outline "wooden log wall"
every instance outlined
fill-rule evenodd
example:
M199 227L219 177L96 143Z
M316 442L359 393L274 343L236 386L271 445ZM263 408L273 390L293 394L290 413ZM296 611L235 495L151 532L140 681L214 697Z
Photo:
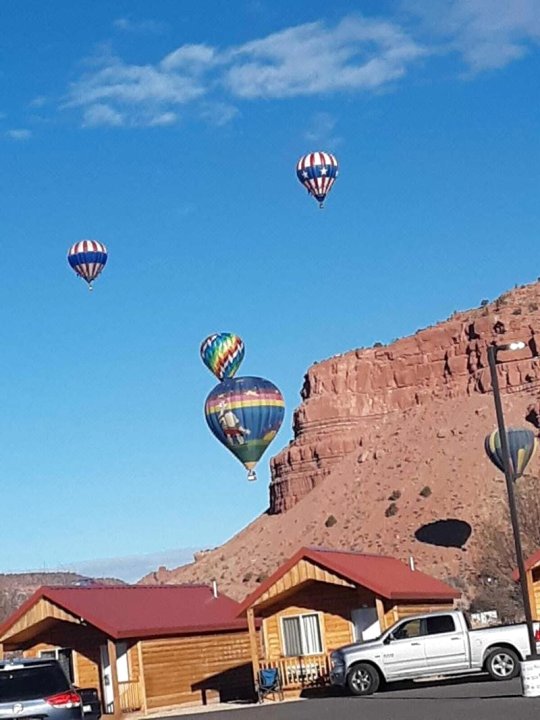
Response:
M279 602L264 609L258 608L258 613L265 616L263 622L263 640L265 651L265 659L274 660L283 656L283 645L280 618L314 612L320 612L322 617L322 633L323 651L327 652L343 645L354 641L354 629L351 620L351 611L364 605L375 607L375 596L367 590L355 589L339 585L318 582L301 585L295 593L284 598Z
M527 583L532 616L535 621L540 620L540 567L536 567L531 570L527 571Z
M97 649L91 645L79 644L78 649L73 648L73 656L74 680L75 684L82 688L92 687L97 689L101 693L100 680L100 672L99 668L100 662L99 646ZM39 657L41 651L50 650L60 647L73 647L65 644L60 645L45 643L40 643L23 652L25 657Z
M177 704L208 702L218 699L223 701L238 698L251 698L253 694L253 680L252 675L249 634L245 631L182 637L141 640L141 657L144 670L144 678L146 705L148 709L171 706Z

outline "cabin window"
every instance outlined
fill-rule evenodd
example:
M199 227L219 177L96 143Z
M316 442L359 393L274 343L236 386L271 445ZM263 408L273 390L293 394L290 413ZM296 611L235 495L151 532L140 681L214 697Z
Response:
M283 651L285 656L299 656L319 654L323 652L322 643L322 637L320 625L320 617L318 613L309 614L287 617L282 618L282 627Z

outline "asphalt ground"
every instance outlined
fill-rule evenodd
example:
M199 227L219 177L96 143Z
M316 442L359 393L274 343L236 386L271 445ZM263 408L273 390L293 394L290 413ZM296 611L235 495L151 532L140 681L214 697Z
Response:
M372 696L362 697L352 697L340 694L281 702L266 701L261 705L247 705L243 707L227 708L220 706L220 710L177 715L180 720L192 717L201 720L218 720L215 712L224 713L220 720L500 720L540 720L540 698L522 698L520 679L500 683L476 677L472 678L444 680L426 683L395 684ZM167 720L177 716L169 714Z

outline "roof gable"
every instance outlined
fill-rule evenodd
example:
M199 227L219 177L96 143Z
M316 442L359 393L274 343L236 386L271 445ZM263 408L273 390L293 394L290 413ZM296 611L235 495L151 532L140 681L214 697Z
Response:
M253 607L271 596L279 594L273 588L278 589L280 581L284 587L286 577L293 578L292 570L303 560L315 565L350 585L363 587L384 598L404 600L452 600L460 597L460 593L448 585L417 570L412 570L404 563L392 557L373 555L344 551L338 551L321 548L303 547L242 602L239 613L243 614L249 607Z
M314 563L310 559L300 558L292 567L283 574L260 595L253 604L258 606L271 598L282 594L304 582L311 580L349 587L355 587L354 583L347 580Z

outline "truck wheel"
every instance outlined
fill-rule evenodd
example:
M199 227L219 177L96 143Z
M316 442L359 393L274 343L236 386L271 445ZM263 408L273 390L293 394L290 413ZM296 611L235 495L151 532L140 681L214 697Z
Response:
M520 661L515 651L507 648L494 648L489 654L487 658L485 667L491 678L495 680L508 680L516 677L519 673L520 665Z
M351 693L357 696L374 694L377 690L380 683L380 678L376 669L372 666L366 663L358 663L352 667L347 677L347 685Z

